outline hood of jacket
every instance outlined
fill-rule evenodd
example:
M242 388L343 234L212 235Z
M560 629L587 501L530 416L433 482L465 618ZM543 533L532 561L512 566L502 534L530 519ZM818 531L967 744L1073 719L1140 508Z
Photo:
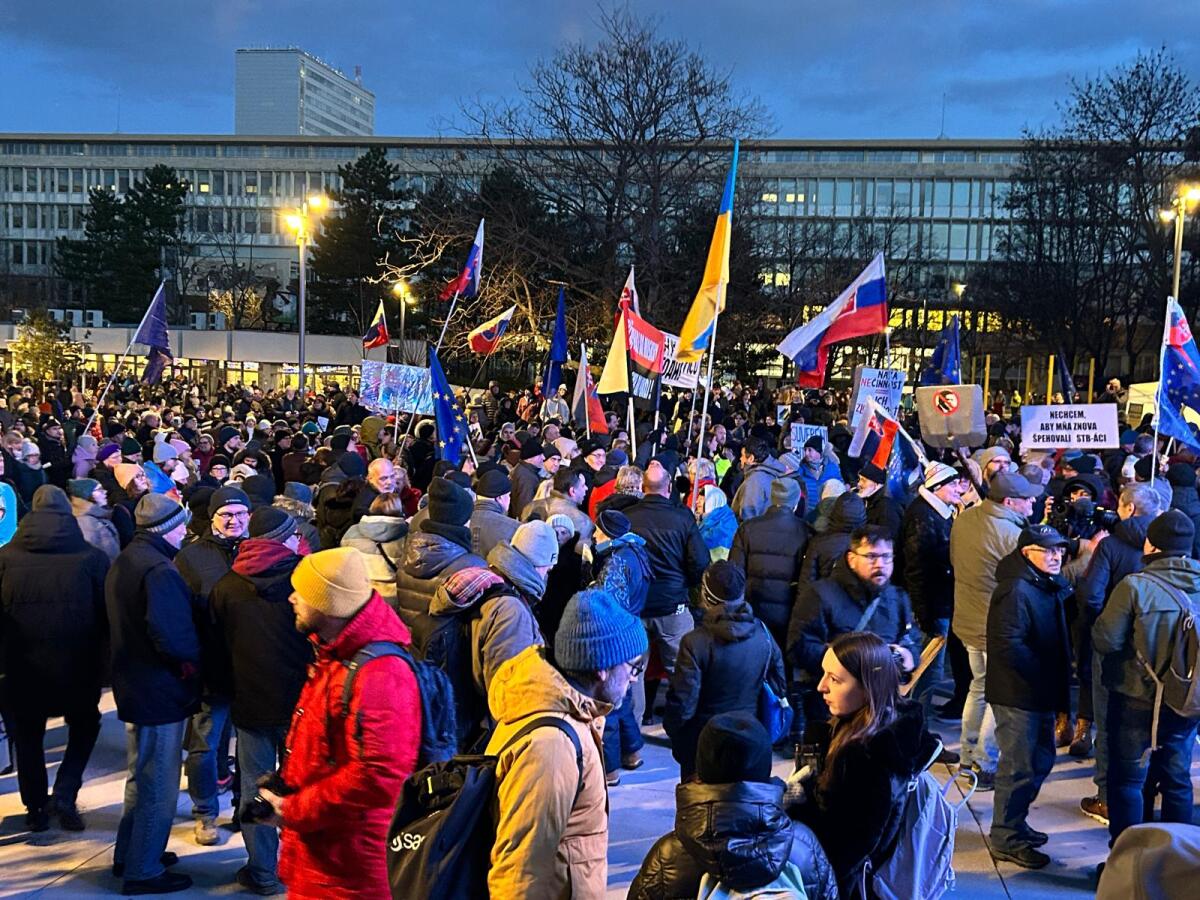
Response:
M351 530L347 531L346 537L351 537L351 531L357 528L357 534L352 536L361 537L379 543L388 543L404 537L408 532L408 523L402 518L380 515L364 515Z
M488 690L488 706L497 721L508 724L535 714L552 714L565 715L582 722L589 723L611 711L611 706L583 694L569 683L542 655L543 647L531 646L501 665L494 676Z
M515 549L507 542L500 542L487 555L487 561L490 568L502 575L528 598L530 603L536 603L542 599L546 589L546 580L538 573L533 565L525 556Z
M866 507L861 497L851 491L847 491L836 498L829 514L827 531L837 533L850 533L866 523Z
M300 557L281 542L263 538L247 538L240 544L237 556L231 570L252 580L258 577L270 580L282 574L290 573L300 561Z
M511 594L511 586L502 576L486 568L474 566L459 570L455 578L446 580L439 584L429 603L429 614L434 615L452 615L471 608L484 600L500 594Z
M36 509L30 511L21 519L13 542L27 551L35 553L57 553L61 554L81 551L88 546L85 541L73 514L49 509Z
M751 608L744 598L738 598L720 603L705 610L702 625L704 629L713 635L715 639L722 643L734 643L745 639L752 635L759 626Z
M1191 596L1200 592L1200 561L1185 556L1167 556L1160 554L1143 557L1145 564L1142 572L1155 575ZM22 528L26 520L22 519Z
M468 549L440 535L419 531L411 534L407 537L403 569L407 574L419 579L431 579L458 558L468 553Z
M748 467L745 473L745 477L748 478L753 474L758 474L765 475L772 479L780 477L786 473L786 469L782 462L772 456L768 456L768 458L762 462Z
M735 890L744 890L759 886L776 878L789 858L793 839L792 823L781 805L785 786L777 778L769 782L737 782L729 784L684 783L677 786L675 832L684 848L707 872Z
M1144 547L1148 526L1156 516L1152 515L1142 515L1119 521L1113 528L1111 534L1115 539L1131 548L1136 549L1140 553Z
M368 643L378 641L387 641L411 646L411 633L396 613L382 598L378 592L373 591L367 603L348 623L333 641L324 644L315 634L309 637L314 645L318 659L347 660Z
M377 450L379 443L379 435L382 429L386 427L387 423L386 419L380 416L372 415L365 418L362 423L360 429L360 434L361 442L371 448Z
M77 497L71 497L70 500L74 517L81 518L85 516L100 519L111 519L113 512L109 509L93 502Z
M275 495L272 505L287 512L295 518L310 522L315 519L315 510L311 503L305 503L283 495Z

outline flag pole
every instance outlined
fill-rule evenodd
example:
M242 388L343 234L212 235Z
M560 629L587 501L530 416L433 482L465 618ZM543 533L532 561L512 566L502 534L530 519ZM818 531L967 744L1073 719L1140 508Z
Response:
M153 305L153 295L151 302L147 307L142 319L127 347L97 401L92 415L86 424L83 433L89 432L102 407L104 400L115 381L131 351L132 347L146 320ZM165 279L163 279L158 290L156 290L155 295L165 286Z
M1170 309L1173 298L1169 296L1165 314L1163 336L1160 346L1159 363L1159 378L1156 390L1156 404L1154 428L1154 446L1153 450L1154 458L1151 470L1150 484L1153 486L1159 466L1159 430L1161 418L1163 373L1165 350L1169 339L1170 327Z
M445 319L437 342L435 348L435 352L440 352L448 326L454 312L460 295L460 291L456 291L453 297L447 314Z
M714 305L714 312L711 335L708 350L708 375L701 415L701 432L697 450L697 460L702 459L704 454L704 424L707 420L707 412L713 381L713 364L715 356L715 343L719 316L726 287L721 285L721 298ZM699 478L693 480L690 508L695 511L698 493ZM691 426L689 424L689 440Z
M590 395L587 389L587 385L590 373L583 371L582 366L577 377L584 379L584 395L583 393L585 426L587 438L590 440L592 436L590 424L590 411L589 407ZM586 344L581 341L581 360L586 358ZM636 449L633 454L636 455Z

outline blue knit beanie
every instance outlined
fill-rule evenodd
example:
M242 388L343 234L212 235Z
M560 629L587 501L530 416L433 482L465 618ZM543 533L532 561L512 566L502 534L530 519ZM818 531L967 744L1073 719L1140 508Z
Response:
M589 587L573 595L566 605L555 637L554 650L555 659L559 667L567 671L586 672L608 669L641 656L648 650L647 635L640 619L625 611L610 591L597 587Z

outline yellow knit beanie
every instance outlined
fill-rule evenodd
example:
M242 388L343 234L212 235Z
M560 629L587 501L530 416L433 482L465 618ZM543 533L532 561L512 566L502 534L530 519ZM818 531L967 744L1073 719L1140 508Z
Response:
M294 570L291 577L292 586L305 604L329 616L340 618L352 618L368 601L374 592L359 550L349 547L339 547L305 556Z

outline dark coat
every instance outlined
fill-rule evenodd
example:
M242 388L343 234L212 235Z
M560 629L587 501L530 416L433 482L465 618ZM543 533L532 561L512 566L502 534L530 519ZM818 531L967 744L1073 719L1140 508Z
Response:
M139 725L162 725L185 720L199 709L200 689L199 669L201 649L192 614L192 593L171 561L177 551L161 537L140 531L112 564L104 585L112 648L112 683L120 720Z
M1172 486L1170 508L1184 513L1192 522L1195 529L1195 535L1193 539L1192 558L1200 558L1200 494L1194 484L1183 486Z
M729 560L746 572L746 597L756 616L766 624L778 643L785 639L797 583L810 533L809 526L792 512L778 507L772 507L765 513L742 523L735 534Z
M815 678L821 674L821 661L827 646L835 637L855 630L858 622L878 592L883 597L863 629L879 636L887 643L900 643L913 619L907 595L893 585L885 584L881 592L860 579L844 562L835 568L830 577L799 586L788 631L787 654L792 664L805 670Z
M86 543L72 513L40 508L25 514L11 542L0 550L0 669L3 673L4 698L9 708L27 710L48 716L61 714L80 703L97 703L104 669L108 627L104 606L104 581L109 567L107 555Z
M808 542L799 581L809 582L828 577L838 562L842 560L850 545L850 534L866 522L865 508L861 499L855 494L847 492L836 499L829 517L829 523L826 531L818 533Z
M365 483L354 499L351 512L352 523L357 523L363 516L368 515L370 506L379 495L378 491L368 483Z
M430 602L439 585L456 572L467 567L487 567L487 560L470 552L467 546L442 535L419 530L407 536L403 561L397 573L396 608L402 620L409 626L414 622L414 614L428 613ZM464 528L466 543L469 543L469 531Z
M1071 674L1071 653L1063 604L1073 589L1063 576L1050 576L1036 569L1018 550L1003 559L997 569L997 587L990 604L987 622L987 654L986 699L987 703L1037 712L1068 712L1070 708L1069 685Z
M344 535L355 522L355 503L359 493L367 487L363 482L359 491L353 491L352 487L342 488L346 481L324 483L317 492L315 500L316 515L315 522L319 532L322 547L331 548L339 546Z
M712 716L724 713L740 712L755 715L764 675L780 697L786 693L786 683L781 652L767 629L756 618L746 600L731 600L706 610L701 624L682 637L669 686L663 719L664 729L671 738L673 755L680 764L682 777L686 779L694 773L696 748L700 731Z
M897 702L895 719L865 740L846 745L833 760L825 760L829 776L808 784L808 802L789 810L790 814L812 829L827 852L843 896L852 896L849 885L869 854L877 864L899 829L908 781L929 763L938 742L926 729L920 703L902 699Z
M742 782L712 785L697 783L680 784L676 789L675 829L660 838L649 851L628 893L629 900L670 900L696 897L704 874L711 874L737 890L749 890L774 880L789 862L801 871L808 900L836 900L838 893L832 866L811 829L790 819L782 809L783 786L776 778L770 782Z
M1092 621L1099 615L1113 590L1120 581L1128 575L1142 570L1144 546L1148 526L1155 516L1147 515L1131 517L1118 523L1107 537L1098 542L1085 572L1076 585L1077 608L1087 610Z
M238 728L268 728L288 726L313 656L311 644L296 628L294 613L288 599L292 591L290 576L301 559L277 541L250 539L243 542L233 569L222 577L213 588L210 605L221 635L232 678L231 717Z
M230 671L222 649L222 636L213 616L210 603L211 593L217 582L229 572L233 564L241 539L230 539L218 536L210 530L193 543L185 545L175 557L175 565L192 594L193 614L202 649L201 672L206 692L221 697L229 697L233 689Z
M906 510L897 547L898 556L895 581L908 591L914 616L923 631L928 634L934 633L934 620L952 618L954 581L949 554L950 531L954 520L952 516L945 518L920 494Z
M903 504L889 495L886 486L875 493L865 501L866 511L866 524L882 528L895 542L900 533L905 509Z
M699 584L710 559L709 552L692 513L684 507L658 495L649 495L625 510L634 532L644 539L652 570L651 585L646 605L642 613L645 618L672 614L679 605L688 603L688 589Z

